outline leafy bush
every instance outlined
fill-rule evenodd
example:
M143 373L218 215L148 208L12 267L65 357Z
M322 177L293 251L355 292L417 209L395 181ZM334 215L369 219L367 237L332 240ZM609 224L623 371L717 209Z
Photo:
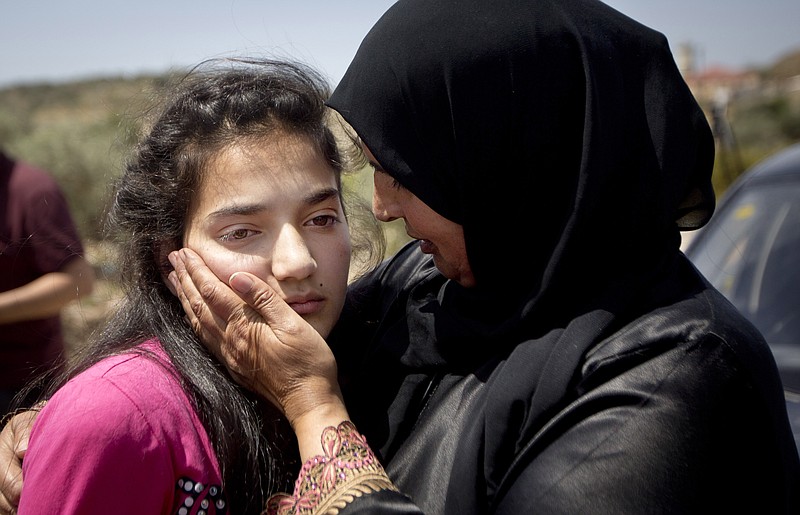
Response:
M131 136L137 132L142 105L166 83L168 75L130 78L107 78L62 84L38 84L0 89L0 145L9 154L50 171L64 189L78 227L87 244L88 258L97 267L100 279L114 275L110 257L115 252L101 241L101 222L106 206L109 180L120 172L123 160L133 142ZM797 89L782 94L779 88L768 95L757 95L734 100L728 113L734 145L719 145L714 174L715 191L720 195L734 179L747 168L770 153L800 139L800 96ZM73 346L85 340L85 335L97 324L118 295L112 281L100 281L91 298L71 306L65 314L68 345ZM783 60L764 72L763 80L769 84L770 80L797 81L800 74L800 53ZM392 254L408 240L401 220L384 225L387 242L387 253ZM371 174L366 172L345 178L349 186L367 199L371 196Z
M38 84L0 89L0 145L11 155L30 162L50 171L63 187L82 236L90 240L100 238L100 223L105 210L109 180L118 174L138 127L138 116L146 102L166 83L169 75L128 78L106 78L61 84ZM800 140L800 92L789 88L785 91L774 85L797 79L800 74L800 52L787 56L762 72L762 82L769 87L765 92L732 99L727 115L735 145L722 145L718 147L714 176L715 189L719 195L747 168L772 152ZM388 245L387 252L391 253L408 240L401 221L385 226ZM368 198L371 194L371 180L349 179L359 181L355 188Z
M143 93L149 92L160 80L153 78L100 80L57 85L21 86L0 91L0 144L9 155L38 166L52 173L65 192L78 228L84 238L93 239L100 237L100 223L104 209L108 180L119 173L122 157L130 144L125 138L135 120L129 117L129 110Z

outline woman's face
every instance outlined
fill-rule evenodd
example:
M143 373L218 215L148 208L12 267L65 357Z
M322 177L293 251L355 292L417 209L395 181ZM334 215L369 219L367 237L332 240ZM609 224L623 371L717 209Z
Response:
M466 287L475 287L475 279L467 257L465 238L462 226L440 215L410 191L404 188L383 169L369 149L362 143L362 149L375 170L372 209L374 214L379 220L387 222L400 218L404 220L406 232L411 238L419 240L420 250L424 253L432 255L435 265L444 276Z
M305 138L291 135L277 136L226 148L212 161L189 209L183 244L198 253L217 277L226 282L234 272L249 272L267 282L286 302L325 338L340 315L346 291L351 249L348 229L333 169Z

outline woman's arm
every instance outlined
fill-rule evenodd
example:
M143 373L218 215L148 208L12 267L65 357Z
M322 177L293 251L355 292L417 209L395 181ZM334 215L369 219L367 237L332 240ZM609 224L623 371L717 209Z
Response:
M336 362L324 339L265 284L256 277L246 273L232 274L229 286L218 280L195 253L185 249L169 255L175 270L170 277L194 330L240 383L267 398L283 411L295 432L304 464L293 495L278 495L271 499L268 513L314 513L335 506L356 508L365 494L378 492L391 493L401 499L408 500L396 490L363 437L349 420L337 380Z
M194 329L209 348L231 372L238 382L269 400L284 413L297 435L302 459L322 453L319 437L327 426L337 426L348 418L337 380L336 362L324 339L264 283L251 274L237 273L232 276L229 287L216 278L197 255L189 250L181 250L170 256L175 270L170 277Z
M37 408L14 415L5 425L0 433L0 469L2 473L0 477L0 515L12 515L16 513L22 490L22 461L27 450L30 431L39 412Z

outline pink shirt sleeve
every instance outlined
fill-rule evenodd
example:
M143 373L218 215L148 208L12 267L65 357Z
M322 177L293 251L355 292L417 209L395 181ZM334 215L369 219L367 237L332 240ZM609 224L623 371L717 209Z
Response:
M23 465L24 489L19 509L19 515L31 514L78 513L87 514L119 514L168 513L175 495L169 454L137 404L111 382L102 377L91 377L69 383L57 393L41 412L32 431L30 446Z

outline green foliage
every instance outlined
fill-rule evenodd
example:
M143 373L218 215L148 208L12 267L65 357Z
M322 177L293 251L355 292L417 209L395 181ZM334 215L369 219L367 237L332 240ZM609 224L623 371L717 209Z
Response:
M140 127L140 116L152 98L166 83L168 75L131 78L109 78L62 84L38 84L0 89L0 145L8 154L49 170L63 187L81 234L87 241L88 256L98 269L100 277L112 277L113 272L105 269L115 251L99 241L102 219L106 208L109 180L117 175ZM729 107L728 115L735 145L722 145L718 148L713 179L716 192L721 195L729 184L747 168L772 152L800 140L800 89L773 87L768 94L756 94L743 98L735 98ZM66 312L68 344L72 346L85 340L85 335L97 324L117 295L111 281L101 281L91 298L73 306L74 310ZM796 81L800 73L800 52L787 56L771 68L761 71L766 84ZM383 225L387 243L386 254L391 255L408 241L402 220ZM371 172L363 171L345 178L346 185L369 203L372 190Z
M800 133L797 129L800 124L800 110L792 108L788 96L771 96L767 98L761 97L751 100L742 101L732 115L732 121L735 125L738 139L750 146L768 149L787 145L792 141L800 139Z
M49 170L63 186L82 236L91 240L99 238L103 214L106 206L109 180L119 173L124 158L133 142L132 135L137 132L144 107L167 81L166 75L130 78L107 78L62 84L40 84L0 89L0 144L9 154ZM716 192L720 194L747 168L767 155L800 139L800 95L796 88L780 88L800 73L800 52L786 56L772 66L760 71L767 92L754 92L732 101L727 114L735 145L719 145L713 179ZM401 220L384 225L387 241L387 253L393 253L408 240ZM367 200L371 195L371 176L354 184L356 191Z
M733 101L728 114L735 145L718 144L713 177L714 188L718 195L722 194L735 179L756 163L776 151L800 140L800 103L794 102L790 93L752 96Z
M79 230L85 239L99 238L109 179L119 173L122 160L131 143L126 137L137 122L128 113L142 95L147 95L159 81L154 78L110 79L57 85L20 86L0 91L0 144L8 154L50 171L63 188Z

